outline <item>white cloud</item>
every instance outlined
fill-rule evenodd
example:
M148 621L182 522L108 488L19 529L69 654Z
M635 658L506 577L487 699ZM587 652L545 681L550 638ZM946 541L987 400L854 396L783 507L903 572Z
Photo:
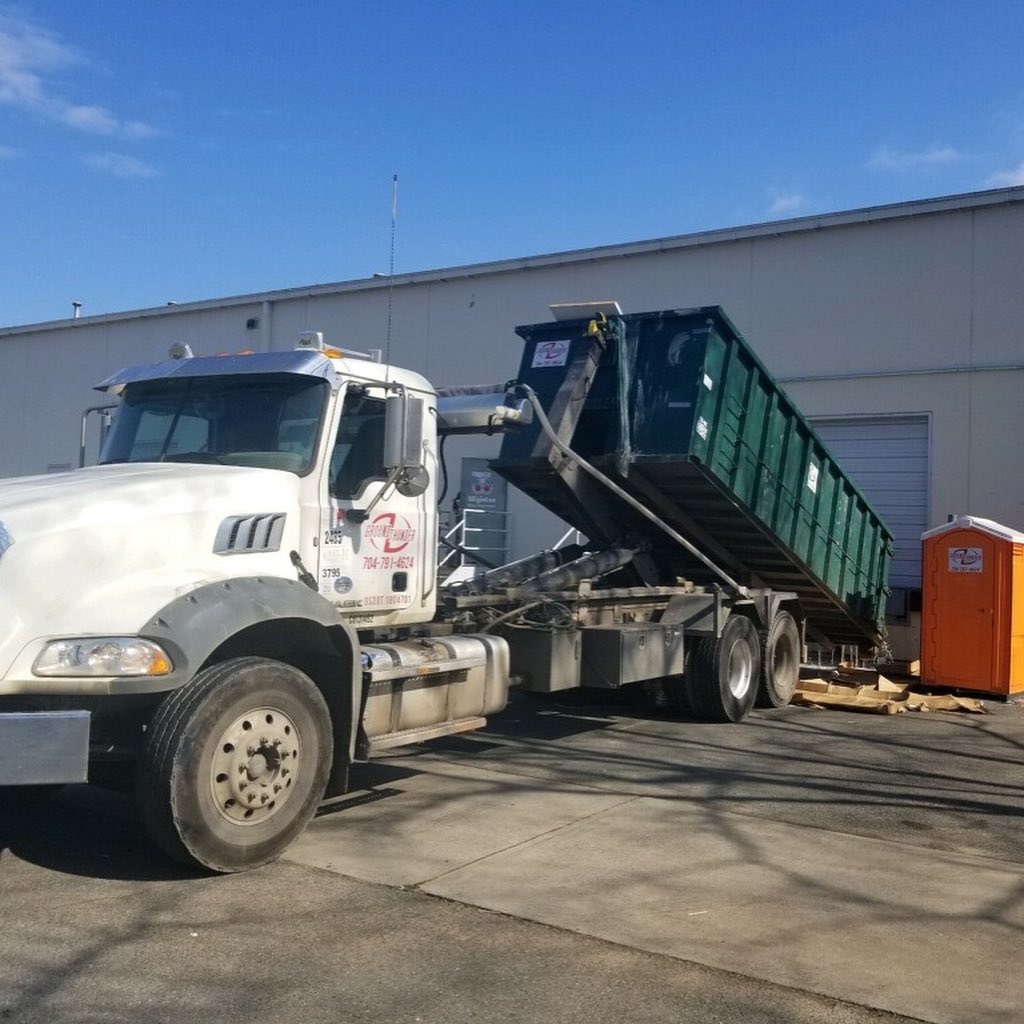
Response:
M85 133L114 136L134 140L152 137L159 133L151 126L139 120L122 121L113 112L102 106L72 103L58 94L51 85L51 78L57 72L85 64L85 58L77 49L63 42L51 32L9 11L0 11L0 104L10 106Z
M988 179L987 184L992 187L1007 187L1020 186L1024 185L1024 161L1015 168L994 174Z
M934 145L925 150L917 151L902 151L887 147L878 148L868 162L868 167L877 170L904 171L950 164L962 159L962 154L952 146L942 146Z
M777 195L768 208L767 213L768 216L780 216L798 211L806 205L806 200L803 195L795 193Z
M158 176L159 172L156 168L144 161L129 155L109 152L89 155L83 159L86 164L96 170L104 172L121 179L139 179L152 178Z
M0 12L0 102L28 109L41 109L47 105L48 98L43 76L82 62L77 50L62 43L43 29L10 13Z
M124 138L130 140L140 140L154 137L162 134L160 130L149 124L141 121L126 121L121 126L120 134Z
M159 134L158 130L144 122L138 121L121 122L106 108L98 106L69 106L64 108L59 117L60 122L80 131L90 134L113 136L128 140L137 140L151 138Z
M107 109L99 106L69 106L62 113L60 119L63 123L78 130L92 134L105 135L113 135L118 133L120 125L116 117Z

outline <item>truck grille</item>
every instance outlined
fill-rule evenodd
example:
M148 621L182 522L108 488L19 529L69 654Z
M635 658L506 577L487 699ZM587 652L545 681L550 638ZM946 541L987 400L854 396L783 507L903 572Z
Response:
M217 554L232 554L276 551L280 549L286 515L285 513L263 513L259 514L229 516L220 524L214 542L213 551Z

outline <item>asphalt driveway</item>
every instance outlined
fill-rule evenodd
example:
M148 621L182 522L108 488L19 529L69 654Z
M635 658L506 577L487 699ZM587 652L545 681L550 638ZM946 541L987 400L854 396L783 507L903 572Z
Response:
M1024 993L1015 955L1024 947L1024 845L1019 834L1024 802L1024 705L990 703L990 714L875 716L794 708L756 713L741 727L688 722L599 696L541 699L519 694L483 733L406 749L354 772L355 792L329 803L281 863L243 876L210 879L179 870L147 845L130 802L86 787L69 787L44 804L0 802L0 1021L157 1021L439 1021L866 1021L899 1019L1004 1024L1018 1020Z

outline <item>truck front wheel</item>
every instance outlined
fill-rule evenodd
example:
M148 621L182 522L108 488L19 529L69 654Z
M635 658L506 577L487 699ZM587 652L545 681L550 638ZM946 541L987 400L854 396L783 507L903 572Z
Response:
M152 839L173 858L219 872L233 872L261 866L277 858L310 821L325 790L331 764L333 742L330 715L320 691L307 676L290 666L266 658L237 658L207 668L163 701L151 722L139 768L137 792L142 815Z
M740 614L732 614L727 620L719 638L706 638L698 642L689 661L691 680L689 691L696 714L709 719L737 722L743 719L752 708L757 692L760 664L760 645L756 629L750 619Z

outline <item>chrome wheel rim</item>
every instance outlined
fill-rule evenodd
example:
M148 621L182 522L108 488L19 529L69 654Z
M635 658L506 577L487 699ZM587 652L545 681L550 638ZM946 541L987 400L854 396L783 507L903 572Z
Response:
M732 647L729 653L728 668L728 688L734 698L740 699L747 693L751 686L753 674L753 658L747 643L737 642Z

